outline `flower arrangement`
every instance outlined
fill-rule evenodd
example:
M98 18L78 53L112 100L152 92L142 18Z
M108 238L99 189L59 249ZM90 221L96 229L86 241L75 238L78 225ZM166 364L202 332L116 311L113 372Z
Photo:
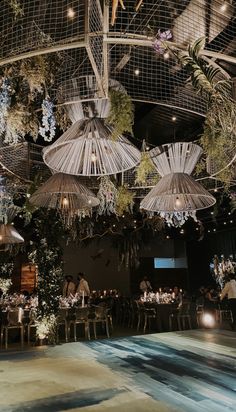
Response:
M172 39L172 34L170 30L165 31L163 32L159 29L157 33L156 37L153 44L154 50L159 54L164 54L167 48L165 42L171 39Z
M0 290L4 293L2 294L6 294L11 286L12 284L12 283L11 279L7 279L3 278L0 277Z
M44 316L40 318L40 317L35 321L36 329L36 335L39 340L42 340L47 339L49 343L53 344L54 342L55 344L56 330L56 317L53 313L49 316Z
M128 213L132 213L134 204L134 197L136 195L127 189L129 188L125 185L118 187L117 192L117 196L115 210L116 214L119 216L126 212Z
M113 127L113 131L111 136L114 140L116 139L125 132L133 134L132 128L134 121L134 107L130 96L125 92L120 90L110 89L109 96L111 105L109 114L105 122Z
M11 103L11 89L10 82L8 78L3 78L1 86L0 95L0 136L5 132L6 128L6 119Z
M56 123L54 113L54 105L52 101L50 99L48 95L43 101L42 106L43 119L42 117L42 125L39 129L39 134L43 137L45 141L50 142L52 141L55 136L56 127Z

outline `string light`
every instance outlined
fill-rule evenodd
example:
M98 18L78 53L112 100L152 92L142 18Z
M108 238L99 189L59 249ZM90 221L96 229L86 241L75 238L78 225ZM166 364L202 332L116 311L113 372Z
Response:
M216 232L216 229L213 229L214 232Z
M226 11L228 6L227 2L224 2L220 7L220 11L223 12L225 12Z
M233 223L233 220L230 220L230 223Z
M67 12L67 16L68 18L73 19L75 16L75 10L74 12L73 8L69 7Z
M134 73L137 77L140 73L140 70L139 69L135 69Z
M224 222L224 225L226 225L226 222Z
M176 116L172 116L172 120L174 123L177 119Z
M184 229L181 229L180 232L182 234L184 234Z
M165 60L166 59L169 59L170 55L169 52L165 52L163 56Z

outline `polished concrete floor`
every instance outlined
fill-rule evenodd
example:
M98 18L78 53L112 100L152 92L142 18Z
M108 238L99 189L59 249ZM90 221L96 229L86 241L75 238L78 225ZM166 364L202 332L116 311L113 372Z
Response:
M53 347L40 347L29 350L21 350L0 351L0 412L57 412L61 411L102 412L151 412L177 411L186 412L219 412L236 411L236 333L228 331L193 330L191 331L164 333L108 339L86 342L69 343Z

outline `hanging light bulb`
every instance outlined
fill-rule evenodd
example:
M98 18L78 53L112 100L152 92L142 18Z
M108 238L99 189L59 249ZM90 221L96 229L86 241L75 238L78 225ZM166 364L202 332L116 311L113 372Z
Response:
M91 160L92 162L96 162L97 158L94 152L92 152L91 156Z
M170 55L168 51L166 51L163 56L165 60L166 59L169 59Z
M3 239L3 236L1 234L0 236L0 241L4 240Z
M173 115L172 117L172 121L175 122L177 120L176 116Z
M62 206L63 208L67 208L69 205L69 201L65 196L62 201Z
M223 2L221 6L220 5L220 10L221 12L225 12L226 11L228 6L227 2Z
M180 199L177 197L176 196L175 206L177 209L181 208L182 205Z
M67 16L68 18L73 19L75 16L75 12L72 7L69 7L67 12Z

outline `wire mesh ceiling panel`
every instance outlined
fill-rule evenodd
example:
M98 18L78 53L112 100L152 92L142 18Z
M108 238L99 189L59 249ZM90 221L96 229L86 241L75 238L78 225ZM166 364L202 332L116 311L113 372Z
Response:
M171 30L173 44L180 49L185 49L187 45L203 35L208 39L203 54L215 66L220 67L224 75L228 77L226 63L236 63L235 36L236 30L234 2L228 1L224 10L222 0L144 0L140 2L133 0L124 0L125 11L118 4L117 17L113 26L109 23L112 13L112 6L117 2L97 0L29 0L0 0L0 65L2 65L41 54L60 54L61 58L54 85L48 88L50 95L61 103L107 96L108 82L109 77L120 81L134 100L156 103L203 115L206 109L206 103L203 98L196 94L188 81L188 74L179 65L173 56L158 55L153 48L153 42L158 30L162 31ZM137 3L142 5L135 11Z
M142 4L138 11L135 11L135 1L124 1L125 11L118 7L115 23L110 29L108 39L110 46L111 62L110 67L112 76L117 78L124 85L135 100L153 102L179 108L201 114L205 113L206 105L204 99L195 93L190 83L186 83L188 79L188 74L178 64L171 54L167 56L162 54L156 54L153 49L153 39L158 32L170 30L172 35L172 41L178 48L183 49L190 43L205 35L207 42L204 54L208 60L212 57L212 64L218 66L222 59L236 63L235 37L236 30L235 15L235 7L229 2L222 8L223 2L219 0L206 1L202 0L181 0L169 1L143 0ZM228 73L222 70L223 74L228 77Z
M0 53L1 59L6 59L13 56L18 57L24 53L28 53L34 51L33 55L42 52L46 52L46 49L57 50L67 48L79 46L79 43L84 41L85 25L85 13L86 1L71 0L68 7L68 1L62 0L3 0L0 2L1 36L1 44Z

